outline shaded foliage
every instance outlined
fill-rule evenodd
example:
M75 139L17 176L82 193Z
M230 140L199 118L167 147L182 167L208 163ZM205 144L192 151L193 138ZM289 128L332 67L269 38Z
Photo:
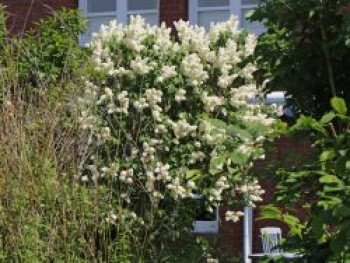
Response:
M348 103L350 99L350 91L349 87L350 77L349 71L350 63L349 32L349 15L348 0L316 0L312 1L296 0L272 0L263 2L256 12L251 16L252 20L263 21L267 31L260 36L259 42L255 53L260 69L260 73L264 79L271 79L266 87L267 91L285 90L288 96L288 103L298 112L319 117L330 109L328 101L334 96L342 96Z
M277 174L278 183L276 204L280 207L292 208L296 204L303 204L310 214L304 223L287 210L280 210L272 206L265 207L262 218L274 218L285 222L291 227L291 236L286 240L285 247L291 250L296 250L307 256L309 262L348 262L349 258L350 232L350 128L350 118L347 114L347 108L344 100L339 98L333 98L331 102L332 111L326 114L319 120L310 117L302 116L292 129L292 133L301 131L313 133L315 137L314 144L318 150L318 159L313 163L300 167L295 171L281 169Z
M70 10L62 9L61 11L55 12L52 16L38 21L33 29L26 34L23 39L18 39L14 41L17 46L18 68L20 82L29 82L35 85L47 85L50 83L69 78L76 72L85 65L86 61L87 50L81 49L78 42L78 36L86 30L86 21L82 16L79 10Z

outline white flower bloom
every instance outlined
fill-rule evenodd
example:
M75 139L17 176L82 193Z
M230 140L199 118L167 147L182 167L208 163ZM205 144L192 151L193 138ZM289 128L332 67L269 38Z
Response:
M216 107L223 105L224 101L224 98L216 96L208 96L208 94L207 92L203 92L202 99L202 101L204 105L205 110L208 112L212 112L214 111Z
M255 47L257 43L257 39L255 35L253 34L248 34L247 38L245 40L245 47L246 55L248 56L253 54L255 49Z
M88 182L89 180L88 176L84 175L85 176L82 176L80 180L82 181L80 182Z
M212 24L209 33L204 28L181 21L175 23L179 38L175 41L169 28L163 23L160 27L148 25L141 16L131 17L129 26L113 21L108 26L102 26L100 32L94 35L91 42L92 60L99 75L105 79L89 77L93 82L86 81L84 93L76 103L80 111L79 121L86 134L91 134L86 143L88 150L96 150L96 158L87 162L105 165L98 167L94 165L86 167L87 175L81 176L80 180L93 181L105 176L118 181L125 192L121 192L120 199L127 204L136 200L139 193L148 192L149 202L156 204L163 198L176 199L193 196L198 187L207 185L204 190L208 210L226 202L228 196L236 198L245 196L246 205L253 206L262 198L263 191L256 181L249 182L250 178L242 177L241 181L232 182L229 176L220 176L209 183L200 181L189 181L185 172L191 169L197 169L205 173L209 172L205 162L223 155L228 156L216 168L226 172L226 168L249 169L252 165L251 159L240 167L228 157L231 152L239 152L255 158L262 150L262 144L267 138L268 132L259 134L247 141L242 141L237 145L240 136L234 130L218 127L213 119L218 119L230 125L243 127L258 123L270 128L275 122L273 118L280 109L273 105L267 108L259 98L264 97L261 90L256 87L253 77L256 65L252 63L242 67L240 63L253 53L256 43L256 36L240 34L237 18L233 17L227 22ZM238 212L227 213L227 220L237 221L242 215ZM238 78L243 78L247 84L239 86ZM133 216L126 212L123 219L129 219ZM99 149L114 150L111 155ZM109 215L108 220L115 223L116 218Z
M176 70L176 66L164 66L162 69L161 74L157 79L156 81L160 83L162 83L167 80L176 76L177 74Z
M205 153L201 152L202 151L199 151L191 153L190 159L190 163L194 163L198 161L203 162L206 157Z
M122 112L126 114L128 113L129 103L128 92L126 91L122 91L122 92L118 94L117 99L119 103L119 107L117 107L116 111L118 112Z
M179 89L175 96L175 101L179 102L187 100L186 99L186 95L185 97L186 93L186 90L182 89Z
M204 70L204 66L201 61L200 57L195 53L194 53L185 57L182 62L181 67L183 74L188 77L189 84L196 87L202 85L209 77L208 73Z
M153 67L148 64L149 60L150 59L146 58L142 59L141 57L136 57L135 59L130 62L130 66L135 74L138 75L144 75L149 73L153 68Z
M242 216L243 218L244 214L242 211L227 211L225 214L225 220L227 221L231 221L235 223L239 221Z
M185 137L189 135L193 135L196 131L197 130L197 126L195 125L190 125L186 120L182 119L177 122L172 122L172 128L175 135L178 139Z

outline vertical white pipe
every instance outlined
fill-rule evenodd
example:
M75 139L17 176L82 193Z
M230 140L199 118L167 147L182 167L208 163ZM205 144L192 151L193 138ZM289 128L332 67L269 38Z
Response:
M244 263L250 263L252 262L250 258L249 260L249 256L252 252L252 229L253 223L252 225L253 220L252 216L253 218L252 208L248 207L245 207L244 209L244 213L243 232L243 238L244 252L243 250Z

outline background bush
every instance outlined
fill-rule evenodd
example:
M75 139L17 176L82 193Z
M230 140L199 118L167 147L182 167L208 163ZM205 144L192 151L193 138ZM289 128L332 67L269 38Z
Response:
M17 55L18 75L20 82L30 83L35 86L48 86L59 81L65 81L70 78L86 65L87 57L87 50L80 47L78 40L79 34L83 33L86 29L87 23L79 10L70 9L70 10L63 9L61 11L53 13L53 15L44 19L39 20L29 32L25 35L23 39L14 39Z
M347 0L317 0L313 1L293 0L273 0L264 2L252 16L251 19L263 22L266 27L266 32L261 35L256 50L256 57L258 61L260 72L264 79L270 80L266 87L266 91L286 91L288 104L297 112L320 117L330 110L329 101L332 97L337 96L343 97L348 104L350 100L350 91L348 87L350 80L349 68L350 64L350 49L348 45L349 33L349 6Z

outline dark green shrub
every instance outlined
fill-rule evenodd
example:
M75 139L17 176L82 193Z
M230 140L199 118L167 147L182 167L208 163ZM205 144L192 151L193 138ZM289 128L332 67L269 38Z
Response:
M69 10L63 9L49 17L39 21L32 30L25 35L23 39L18 41L18 61L19 77L22 82L29 81L33 84L46 84L69 78L85 65L87 51L79 47L78 36L86 30L86 23L79 10Z
M319 117L330 109L328 101L334 96L342 96L348 103L350 99L350 91L349 87L350 79L349 69L350 65L350 48L346 44L349 40L349 29L348 16L350 8L346 8L349 0L316 0L312 1L298 0L265 0L259 9L252 15L251 19L265 22L266 32L260 37L256 52L256 56L259 63L260 73L263 77L271 80L266 87L267 91L285 90L290 97L287 102L302 113Z
M319 120L302 115L292 129L293 132L301 132L312 134L315 147L318 151L316 161L298 168L294 172L289 169L281 169L277 174L276 178L278 182L276 196L278 206L283 208L281 211L275 207L267 206L263 213L263 219L272 218L284 221L291 227L291 233L285 244L287 250L297 250L308 257L308 262L349 262L350 258L349 250L350 246L350 139L350 120L345 101L339 98L333 98L331 103L333 110L325 115ZM302 204L308 212L308 216L303 223L293 215L293 208L297 204Z

